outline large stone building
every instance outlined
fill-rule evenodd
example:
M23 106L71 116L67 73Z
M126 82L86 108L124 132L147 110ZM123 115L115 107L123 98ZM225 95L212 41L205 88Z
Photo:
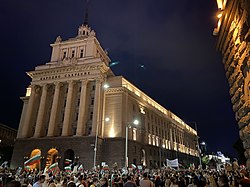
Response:
M15 141L17 134L17 130L7 126L1 123L0 124L0 166L3 162L8 161L8 165L10 162L11 158Z
M181 162L186 163L197 161L198 154L197 147L197 132L186 124L177 116L163 107L121 76L115 76L109 66L110 60L98 41L94 32L86 23L79 27L77 36L64 41L58 36L55 42L51 44L52 50L51 61L43 65L38 65L35 70L27 73L32 79L31 84L27 89L26 96L21 97L24 103L12 160L12 167L23 166L23 161L37 153L41 153L44 164L49 165L56 161L62 166L66 158L82 163L87 168L93 168L95 159L98 166L103 161L110 165L117 163L119 167L125 166L126 144L126 137L128 137L128 164L144 165L150 167L162 166L166 159L172 159L178 157ZM137 120L137 126L132 123Z
M13 147L14 145L15 140L17 135L17 130L0 123L0 147L4 147L9 146Z
M222 52L223 58L223 62L225 69L230 88L231 101L233 105L233 110L234 110L236 119L238 122L240 138L242 139L245 150L245 156L247 159L247 164L250 168L250 88L250 73L249 69L250 65L250 61L249 57L250 51L250 2L249 0L217 0L218 8L218 23L217 28L214 29L214 33L217 37L217 49Z

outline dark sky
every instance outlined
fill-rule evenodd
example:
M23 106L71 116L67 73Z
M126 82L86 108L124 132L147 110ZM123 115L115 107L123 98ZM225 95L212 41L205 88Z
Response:
M228 93L229 89L222 63L220 53L215 49L216 38L211 34L216 24L216 0L180 0L176 1L164 0L91 0L89 8L89 24L96 32L101 45L108 50L111 60L121 62L112 68L116 75L122 75L163 106L168 109L187 122L196 122L198 126L198 132L202 140L206 141L209 150L214 152L218 150L231 154L236 155L232 145L238 138L238 130ZM85 0L45 0L41 1L27 0L1 0L0 5L0 51L1 73L0 122L9 126L17 128L22 108L22 103L19 97L25 95L26 88L31 81L25 72L32 70L39 64L44 64L49 61L51 53L50 43L53 43L58 35L65 39L76 36L78 26L83 23ZM142 64L146 68L140 68Z

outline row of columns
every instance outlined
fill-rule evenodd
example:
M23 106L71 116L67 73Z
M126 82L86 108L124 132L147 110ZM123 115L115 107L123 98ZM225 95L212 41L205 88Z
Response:
M19 126L18 134L17 138L26 138L30 137L30 132L32 128L32 124L31 122L34 117L33 115L36 115L35 108L35 104L37 97L38 89L41 89L41 93L35 126L35 129L33 137L37 138L42 136L42 132L44 128L46 112L47 108L48 92L49 84L45 84L41 86L35 85L31 85L31 93L29 97L28 102L24 102L23 110ZM78 115L77 123L76 136L82 136L86 133L85 130L86 129L85 125L87 121L86 115L87 113L86 102L87 104L87 90L88 80L81 80L81 88L79 108ZM61 136L67 136L71 135L71 117L73 110L74 85L77 81L68 81L68 90L65 109ZM47 137L51 137L55 136L57 118L58 118L59 107L61 88L64 84L61 82L55 82L55 87L48 127ZM95 98L94 103L92 125L92 136L96 133L97 124L101 114L100 107L101 97L101 81L96 79L95 94Z

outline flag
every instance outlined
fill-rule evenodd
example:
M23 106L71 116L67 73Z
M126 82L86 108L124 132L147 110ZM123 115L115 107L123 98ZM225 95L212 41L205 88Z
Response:
M29 166L35 164L35 163L39 163L40 161L41 156L42 155L38 154L32 157L26 161L24 163L25 166Z
M53 163L53 164L49 166L49 170L53 171L54 170L58 167L58 162L57 162Z
M102 169L105 170L109 170L109 166L108 165L104 165Z
M60 173L60 170L58 166L52 171L52 175L55 176Z
M67 173L71 173L72 169L71 171L71 166L68 166L64 167L65 172Z
M30 171L30 166L26 165L28 166L24 166L24 170L26 171Z
M136 169L137 168L136 165L132 164L131 165L132 169Z
M82 164L81 163L77 170L79 171L83 171L84 169Z
M70 159L65 159L65 164L70 165L68 164L72 163L72 160Z

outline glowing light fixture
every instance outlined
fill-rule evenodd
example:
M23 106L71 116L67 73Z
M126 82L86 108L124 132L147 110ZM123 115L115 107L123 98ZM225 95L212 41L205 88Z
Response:
M105 83L103 86L104 89L106 89L110 87L109 84Z

